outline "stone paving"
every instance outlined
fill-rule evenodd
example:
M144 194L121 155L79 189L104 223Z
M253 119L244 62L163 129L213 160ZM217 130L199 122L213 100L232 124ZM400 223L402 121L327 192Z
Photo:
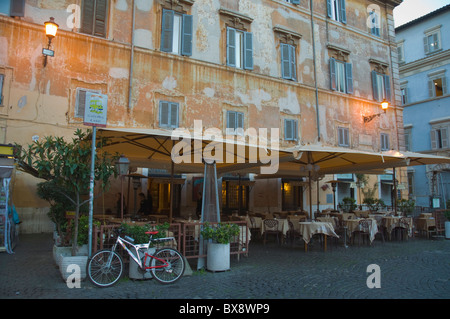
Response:
M170 285L162 285L153 280L131 280L123 277L115 286L108 288L96 288L88 280L81 282L81 288L68 288L55 265L52 255L52 239L50 234L37 234L35 235L21 235L14 254L0 253L0 298L5 299L181 299L185 300L212 299L266 300L272 299L450 299L450 240L432 240L421 238L413 238L404 242L393 241L383 243L377 239L373 246L350 246L346 248L329 243L328 251L324 252L316 240L306 253L303 244L278 246L274 241L264 245L256 240L250 243L249 257L232 258L230 271L213 273L206 271L195 271L196 264L192 263L193 273ZM380 267L380 288L368 288L367 281L372 272L367 272L367 267L373 263Z

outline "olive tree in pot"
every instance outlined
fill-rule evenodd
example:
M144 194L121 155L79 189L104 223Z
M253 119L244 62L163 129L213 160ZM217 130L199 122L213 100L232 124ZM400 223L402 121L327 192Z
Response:
M205 240L211 240L208 242L207 255L207 270L213 271L225 271L230 269L230 242L233 237L239 235L240 230L238 224L233 224L219 223L215 225L210 225L209 223L205 223L201 232L202 235Z
M17 144L18 169L44 180L43 183L47 183L66 201L74 208L75 214L71 242L72 240L72 255L76 255L77 250L79 219L82 206L89 202L89 198L84 198L84 195L89 193L91 166L91 130L83 131L77 128L71 141L67 141L64 137L45 136L42 141L37 140L27 147L27 148ZM118 157L117 155L111 156L105 153L100 156L96 156L94 171L94 180L100 184L101 191L105 190L109 184L109 180L112 175L117 176L113 165ZM107 142L103 137L97 140L96 148L99 148ZM55 196L55 201L58 201Z

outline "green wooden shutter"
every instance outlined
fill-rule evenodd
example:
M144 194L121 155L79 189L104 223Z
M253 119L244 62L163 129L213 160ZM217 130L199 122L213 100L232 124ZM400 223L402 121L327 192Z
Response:
M244 69L247 69L252 70L253 68L253 46L252 33L248 32L244 32Z
M280 44L281 54L281 64L282 78L286 79L290 79L291 77L290 59L289 54L290 56L289 47L287 44L282 43Z
M353 93L353 83L352 68L352 64L350 63L345 63L345 67L346 85L347 93Z
M295 50L295 46L289 45L290 56L290 60L291 78L292 80L296 80L296 62L295 56L296 58Z
M162 127L167 127L169 124L169 103L165 101L160 101L159 116L159 125Z
M170 10L163 9L162 20L161 41L161 51L166 52L172 52L173 31L173 27L174 11Z
M339 3L340 17L340 21L343 23L347 23L346 12L346 5L345 0L340 0Z
M183 14L182 31L182 38L181 45L182 43L181 53L182 55L191 56L192 54L192 48L193 26L193 18L191 15Z
M332 6L332 2L331 0L327 0L327 14L329 18L332 18L332 10L333 12Z
M235 29L231 28L227 28L227 65L235 67L236 65L236 45L235 47L236 39L236 34Z
M178 103L170 103L170 127L175 128L179 127L178 126L179 117L178 114Z
M371 72L372 76L372 81L373 95L373 99L377 101L381 100L380 99L378 92L377 74L376 71L373 71Z
M385 93L386 100L390 102L391 100L391 92L390 81L390 77L386 75L383 76L384 81L384 85Z
M336 90L336 62L334 58L330 58L330 76L331 88L332 90Z

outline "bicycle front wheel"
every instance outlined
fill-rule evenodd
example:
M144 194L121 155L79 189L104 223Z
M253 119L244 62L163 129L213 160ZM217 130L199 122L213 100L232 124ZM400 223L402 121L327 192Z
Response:
M93 255L89 260L87 264L87 275L91 282L98 287L108 287L113 285L119 280L122 275L124 266L123 261L120 255L113 251L109 250L101 250Z
M185 264L183 256L177 250L170 248L164 248L157 251L153 256L151 263L151 267L156 267L151 269L154 278L161 283L166 284L172 283L178 280L184 273L185 268Z

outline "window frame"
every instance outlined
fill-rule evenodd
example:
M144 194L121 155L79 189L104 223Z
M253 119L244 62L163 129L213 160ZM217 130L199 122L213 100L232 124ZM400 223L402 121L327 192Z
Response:
M180 109L179 104L178 102L174 102L162 100L160 100L159 103L158 122L158 126L162 128L174 129L179 127ZM166 104L167 106L167 123L163 123L162 120L163 112L163 108ZM176 108L176 121L177 122L173 123L172 118L173 114L171 109Z
M348 127L340 126L339 125L337 129L338 137L337 143L338 141L338 146L342 147L346 147L349 148L350 146L350 131Z
M444 69L445 70L441 70L433 72L429 74L428 75L428 82L429 98L434 98L444 96L448 94L448 84L446 74L446 70ZM441 93L439 96L437 93L437 85L436 81L438 80L442 81L441 82Z
M327 0L327 16L331 19L335 21L341 22L345 24L347 23L346 8L346 4L345 0Z
M431 150L439 150L448 149L450 146L449 131L450 133L450 122L445 124L433 125L430 131Z
M353 84L353 80L352 65L351 63L336 59L331 57L329 62L330 66L330 74L331 90L336 91L342 93L352 94L354 89ZM341 82L343 86L343 90L341 90L342 86L337 87ZM337 73L338 66L341 71Z
M284 140L287 141L297 141L298 139L298 120L294 119L284 119ZM288 128L290 125L291 132L291 136L288 136Z
M162 10L160 41L161 39L160 47L160 51L183 56L192 56L193 23L193 16L188 14L164 8ZM175 30L175 25L176 21L179 21L177 30ZM177 43L177 49L174 48L174 43ZM166 43L166 38L169 39Z
M374 69L371 73L372 82L373 98L376 101L381 102L385 99L390 102L391 100L391 96L390 77L389 75L381 73L375 70ZM380 85L381 83L382 87ZM380 95L381 92L381 97Z
M107 30L109 7L109 1L105 0L90 0L89 4L93 7L88 7L87 0L83 0L81 8L81 24L79 30L80 33L105 38L107 37ZM101 15L98 14L99 8L101 4L104 4L104 12L102 9ZM92 10L92 21L87 22L87 19L91 13L88 13L89 10ZM99 32L98 28L103 28L103 30ZM100 1L104 1L104 3L100 3ZM100 25L103 23L103 26Z
M226 110L226 135L236 135L243 136L245 127L245 116L244 112L230 110ZM234 120L233 127L229 126L231 125L230 117L233 113L234 115ZM239 121L241 121L242 127L239 127Z
M425 55L429 55L438 52L442 50L441 26L441 25L440 25L427 29L424 33L423 41L424 45L424 49ZM435 37L435 39L431 39L437 44L435 48L431 49L433 47L432 46L429 40L430 37Z
M253 70L253 37L252 33L244 30L235 28L236 27L226 26L226 62L227 66L234 67L238 69ZM240 62L238 66L237 59L238 55Z
M297 81L297 77L296 50L296 46L289 44L284 43L280 43L281 66L281 78L289 80ZM286 56L287 53L287 58Z

